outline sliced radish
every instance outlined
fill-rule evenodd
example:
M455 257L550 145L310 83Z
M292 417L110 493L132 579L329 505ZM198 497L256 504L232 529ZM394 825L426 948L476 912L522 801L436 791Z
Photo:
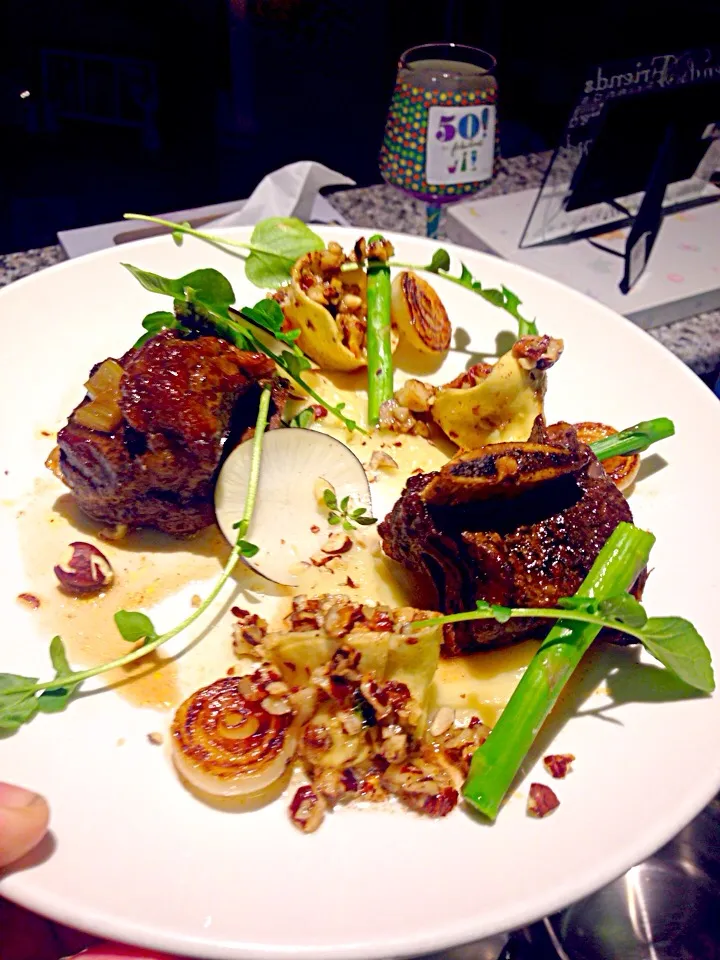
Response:
M371 513L371 500L368 480L362 464L347 446L333 437L313 430L297 428L286 428L268 432L264 439L257 498L251 523L245 538L259 547L258 553L246 563L263 577L280 584L294 586L298 583L297 570L299 562L307 562L326 540L330 529L327 522L328 510L318 495L322 488L330 488L335 492L338 504L347 495L351 509L362 507ZM252 441L247 441L232 451L221 469L215 489L215 508L218 525L229 542L235 544L237 533L233 526L242 517L247 489L252 453Z

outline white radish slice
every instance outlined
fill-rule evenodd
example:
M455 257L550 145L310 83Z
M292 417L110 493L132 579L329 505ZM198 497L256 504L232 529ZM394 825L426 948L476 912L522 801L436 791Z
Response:
M297 428L283 428L267 432L263 445L257 498L251 523L245 539L259 547L258 553L246 562L251 568L267 579L283 585L296 586L298 581L296 570L300 562L307 562L324 541L311 527L320 527L324 537L336 527L327 527L328 509L318 502L316 491L319 478L335 491L338 504L347 495L351 509L364 508L371 514L371 501L369 483L362 464L347 446L333 437L313 430ZM253 445L250 439L233 450L221 468L215 490L216 519L223 534L232 545L236 542L237 532L233 527L242 517L248 485Z

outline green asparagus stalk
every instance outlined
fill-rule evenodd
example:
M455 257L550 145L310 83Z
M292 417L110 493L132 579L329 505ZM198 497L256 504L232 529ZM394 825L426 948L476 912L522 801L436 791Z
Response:
M512 696L487 740L474 754L463 794L469 803L488 818L495 819L501 803L538 733L563 688L592 642L600 631L601 625L560 619L550 631L528 666ZM603 600L628 590L646 565L655 537L627 523L620 523L602 548L590 571L578 590L577 595Z
M378 423L380 406L393 396L393 377L391 335L391 293L390 270L386 262L378 260L368 259L367 268L367 344L368 370L368 421L371 426ZM368 244L384 240L380 234L369 237Z
M635 425L610 436L591 443L590 447L600 461L607 459L614 456L635 454L646 450L651 444L674 435L675 429L673 421L667 418L661 417L639 423Z

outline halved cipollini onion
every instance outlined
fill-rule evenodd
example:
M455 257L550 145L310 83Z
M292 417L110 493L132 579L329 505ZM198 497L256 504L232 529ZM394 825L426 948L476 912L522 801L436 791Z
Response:
M603 469L608 477L620 491L625 491L632 485L636 478L640 467L640 454L627 455L610 457L601 462ZM574 425L579 440L588 445L598 440L603 439L618 432L615 428L599 422L582 422Z
M225 677L197 691L181 704L176 712L172 728L172 755L178 770L191 785L208 794L229 797L256 793L267 788L283 774L297 747L297 727L294 710L288 698L268 692L267 687L273 690L272 683L284 687L278 676L268 684L259 672L249 677Z
M371 503L369 483L362 464L346 445L332 437L314 430L288 428L268 432L264 440L257 497L251 523L245 539L258 546L260 551L247 563L251 568L269 580L286 585L297 585L297 576L293 571L301 561L306 563L328 537L328 508L318 501L317 490L320 481L335 492L338 504L347 495L351 509L363 507L370 513ZM237 532L233 525L242 517L248 482L252 452L252 441L246 441L232 452L221 469L215 489L215 508L218 525L230 543L235 543Z
M391 318L401 337L406 338L413 348L424 353L441 353L447 350L450 345L452 330L445 308L436 291L425 279L410 271L403 271L393 280L391 298Z

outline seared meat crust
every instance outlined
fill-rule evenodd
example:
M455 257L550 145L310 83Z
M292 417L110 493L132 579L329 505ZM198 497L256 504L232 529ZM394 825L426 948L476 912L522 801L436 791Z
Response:
M589 448L579 443L568 424L558 424L544 432L538 427L534 432L531 458L523 458L521 449L515 459L519 472L503 471L493 493L487 480L489 471L469 469L473 457L481 464L496 463L493 454L494 444L462 455L455 500L452 491L454 460L439 472L412 476L393 510L378 527L385 554L430 581L435 594L427 602L448 614L473 609L477 600L514 607L546 607L556 605L558 599L575 593L610 534L621 521L633 522L628 502L603 472ZM491 619L444 626L444 654L453 655L545 635L549 627L547 620L524 618L501 624ZM535 455L541 443L550 444L547 464L539 464ZM468 479L474 472L478 479L478 496L473 500ZM556 458L557 447L565 447L568 457ZM523 469L527 469L533 482L523 483ZM515 477L516 489L509 496L508 483ZM644 573L635 587L639 596L645 577ZM553 475L548 469L554 460L559 470Z
M128 351L119 362L124 372L120 383L122 422L111 434L83 427L71 418L58 435L59 465L63 477L83 511L101 523L154 527L174 536L190 536L214 521L213 493L214 479L227 443L233 444L253 429L261 385L271 382L273 389L270 427L278 426L286 392L285 382L274 376L274 363L264 355L241 351L228 342L209 335L183 340L173 331L163 331L139 348Z

